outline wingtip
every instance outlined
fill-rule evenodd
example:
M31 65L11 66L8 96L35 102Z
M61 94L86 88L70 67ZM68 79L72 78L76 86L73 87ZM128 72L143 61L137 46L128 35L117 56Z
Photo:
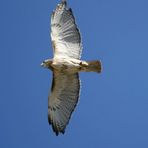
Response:
M66 131L56 132L54 131L56 136L59 136L59 133L62 133L64 136L65 132Z
M72 10L73 9L69 8L70 13L73 14Z
M64 134L65 133L65 129L60 129L55 125L52 124L52 128L56 136L57 136L61 133Z
M63 3L67 2L67 0L61 0L62 4Z
M61 3L65 5L67 5L67 1L66 0L62 0Z
M59 133L62 133L64 135L65 134L65 130L59 131L56 130L54 131L56 136L59 136Z
M54 132L56 136L58 136L60 132L61 133L64 134L65 133L65 129L59 130L55 124L48 118L48 121L49 125L52 125L52 129Z
M55 132L56 136L60 135L59 134L59 132Z
M65 132L65 130L59 130L53 126L52 127L52 128L56 136L59 136L60 133L64 134Z

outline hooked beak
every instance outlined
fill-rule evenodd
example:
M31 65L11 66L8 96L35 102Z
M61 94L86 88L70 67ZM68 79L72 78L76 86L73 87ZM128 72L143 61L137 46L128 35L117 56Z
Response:
M42 67L44 67L44 63L43 62L39 65Z

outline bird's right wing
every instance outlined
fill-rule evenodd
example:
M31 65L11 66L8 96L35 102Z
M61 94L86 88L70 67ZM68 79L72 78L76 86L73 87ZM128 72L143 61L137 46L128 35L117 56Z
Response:
M62 1L56 8L56 10L52 13L51 22L51 38L53 46L54 52L54 58L69 58L80 59L82 47L81 46L81 38L80 33L75 22L75 18L74 17L71 9L67 8L66 3L66 1Z
M48 99L48 120L50 125L51 123L54 132L55 132L57 136L60 133L64 133L65 131L66 126L68 123L70 119L72 113L78 101L79 96L80 84L79 77L78 73L74 73L72 74L68 73L64 73L53 71L53 80L52 85L51 92Z

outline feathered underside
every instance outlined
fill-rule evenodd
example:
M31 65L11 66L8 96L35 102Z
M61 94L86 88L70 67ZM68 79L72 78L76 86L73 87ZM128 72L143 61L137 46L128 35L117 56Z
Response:
M81 61L80 58L82 49L81 44L81 38L80 33L75 22L75 19L72 12L71 8L67 8L66 0L62 0L60 4L58 4L55 10L52 14L51 19L51 38L54 52L54 56L52 60L49 59L43 63L44 66L52 70L53 74L53 79L52 84L51 91L48 98L48 118L49 124L51 124L54 132L55 132L57 136L59 133L64 133L67 125L76 106L79 98L80 86L79 74L77 73L80 71L88 71L101 72L101 62L99 61L87 61L89 62Z
M51 20L51 37L54 53L54 58L70 58L79 59L81 55L81 49L82 51L81 42L81 38L79 30L76 25L74 16L71 8L67 8L67 6L66 1L62 1L61 3L57 5L56 10L52 13Z
M53 130L56 134L57 135L60 133L64 133L65 131L66 126L68 123L70 119L72 113L77 103L79 96L80 85L78 73L64 72L57 71L53 68L53 80L52 85L51 92L48 99L48 120L49 122L52 126ZM81 40L80 33L75 22L75 19L72 12L71 8L67 8L67 5L66 0L62 0L60 4L58 4L55 10L52 14L51 19L51 38L54 52L54 56L53 61L59 62L62 59L80 59L81 51Z
M51 92L48 99L48 120L49 122L52 126L53 130L56 134L57 136L59 133L63 133L64 134L66 126L68 123L70 119L72 112L73 112L78 101L80 88L80 84L79 77L78 73L63 73L58 71L54 71L53 74L53 79L52 83Z

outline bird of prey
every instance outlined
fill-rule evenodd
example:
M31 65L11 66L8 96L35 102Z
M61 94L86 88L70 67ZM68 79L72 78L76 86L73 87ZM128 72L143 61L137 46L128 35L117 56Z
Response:
M52 83L51 90L50 94L48 98L48 120L50 125L51 123L52 127L52 128L56 135L60 133L64 134L65 130L66 127L69 122L71 115L75 108L77 104L79 98L80 88L79 72L95 72L100 73L101 71L101 62L96 60L97 61L86 61L80 60L82 50L81 39L80 33L78 28L77 27L74 16L73 15L72 9L67 7L67 3L66 0L62 0L57 6L51 17L51 38L53 50L53 54L54 54L52 59L48 59L42 62L41 65L42 66L51 70L53 74L53 78Z

